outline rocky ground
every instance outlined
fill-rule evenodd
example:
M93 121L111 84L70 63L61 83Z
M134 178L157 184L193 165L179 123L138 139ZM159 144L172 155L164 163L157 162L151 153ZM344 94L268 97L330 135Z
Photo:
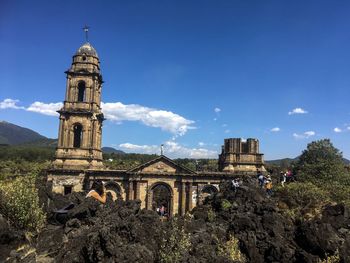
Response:
M235 237L239 240L238 244L247 262L317 262L329 255L333 255L338 249L340 262L350 262L350 219L349 210L342 205L326 205L318 216L308 220L296 220L287 215L280 207L277 198L266 199L265 193L255 186L256 181L247 182L234 193L229 183L223 183L218 194L208 197L203 205L196 207L190 215L172 220L162 222L155 212L140 209L140 201L109 201L103 206L91 199L85 199L82 195L74 194L64 198L53 197L48 209L54 209L72 202L76 205L69 213L69 220L64 224L53 224L52 219L40 235L29 244L21 233L11 230L4 219L0 218L0 253L3 257L0 261L7 257L7 262L235 262L230 241ZM22 249L13 249L22 243Z

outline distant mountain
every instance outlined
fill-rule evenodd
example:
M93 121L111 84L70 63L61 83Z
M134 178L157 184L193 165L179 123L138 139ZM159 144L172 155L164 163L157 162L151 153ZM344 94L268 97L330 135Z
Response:
M0 121L0 144L16 145L21 144L37 141L47 140L49 138L47 138L32 130L7 122L3 121Z
M350 165L350 160L349 160L345 158L343 158L343 160L346 165Z
M102 147L102 152L105 153L109 154L113 153L118 154L126 154L126 153L120 150L118 150L112 147Z
M297 161L299 157L295 157L297 158L287 158L272 160L266 160L265 163L268 164L280 166L282 166L283 163L284 166L288 166L293 162Z

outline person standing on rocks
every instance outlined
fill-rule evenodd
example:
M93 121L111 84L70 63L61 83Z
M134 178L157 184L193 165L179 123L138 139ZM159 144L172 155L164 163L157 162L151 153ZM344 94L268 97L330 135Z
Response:
M237 192L237 189L240 185L239 181L237 180L239 179L233 179L232 182L232 186L235 193Z
M261 189L264 185L264 174L263 176L262 172L258 171L257 178L258 178L258 182Z
M272 184L272 180L270 175L268 175L267 178L265 185L266 191L267 196L270 197L272 194L272 189L273 185Z
M92 185L91 189L87 195L86 194L86 198L92 197L93 198L104 204L105 202L106 204L106 191L104 186L102 182L100 181L94 181Z
M287 177L287 173L285 173L281 172L281 184L283 188L284 186L285 182L286 184Z

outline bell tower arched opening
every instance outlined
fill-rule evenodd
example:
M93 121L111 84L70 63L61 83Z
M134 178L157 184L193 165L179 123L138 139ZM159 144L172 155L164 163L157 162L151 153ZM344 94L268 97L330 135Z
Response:
M73 128L74 137L73 142L73 147L76 148L80 148L82 143L82 135L83 129L82 125L78 123L79 124L75 124Z
M84 102L85 100L85 95L86 85L84 81L80 81L78 84L78 96L77 101L80 102Z

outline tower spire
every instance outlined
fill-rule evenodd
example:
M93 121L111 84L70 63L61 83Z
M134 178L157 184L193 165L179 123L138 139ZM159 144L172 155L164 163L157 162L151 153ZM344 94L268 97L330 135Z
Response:
M89 28L86 24L83 28L83 29L85 33L86 42L88 42L88 33L90 26Z

